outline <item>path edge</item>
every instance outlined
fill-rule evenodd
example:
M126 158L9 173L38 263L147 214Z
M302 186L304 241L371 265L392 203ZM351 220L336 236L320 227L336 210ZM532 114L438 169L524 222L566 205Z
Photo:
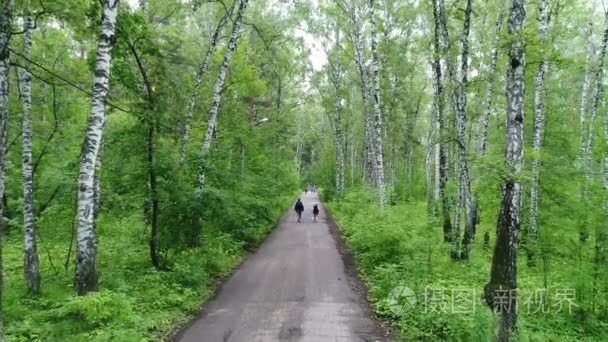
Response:
M339 253L344 266L344 271L347 277L348 283L351 288L357 295L359 303L365 314L372 318L376 325L377 332L384 337L383 342L387 342L396 341L394 332L389 321L378 316L374 310L373 305L369 299L369 290L359 271L356 260L351 250L342 235L340 226L333 216L330 210L321 199L323 204L330 233L334 239Z
M210 289L211 295L201 302L198 309L192 311L188 320L182 324L177 324L164 334L161 337L161 341L172 342L177 342L184 333L190 327L200 318L204 316L205 312L205 308L207 304L215 299L222 289L228 279L230 279L243 265L264 243L268 239L276 232L278 226L286 219L290 212L291 203L276 220L269 231L264 238L259 241L255 246L250 249L246 250L242 258L234 267L231 271L224 275L216 277L212 282Z

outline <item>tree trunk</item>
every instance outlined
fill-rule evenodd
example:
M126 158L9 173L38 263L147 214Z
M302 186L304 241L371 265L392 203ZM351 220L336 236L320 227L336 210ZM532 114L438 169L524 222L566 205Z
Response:
M594 91L592 95L590 113L590 121L587 127L587 135L583 152L582 161L584 179L583 190L583 198L586 202L588 199L588 188L591 181L591 177L592 171L589 159L593 148L593 134L603 90L603 71L604 61L606 54L606 50L608 42L608 12L606 12L606 17L605 30L602 39L598 58L598 62L595 73L595 84ZM585 241L589 235L586 220L582 228L580 235L583 242Z
M36 294L40 293L40 283L39 260L37 249L35 217L34 200L33 168L32 163L32 138L31 115L32 102L31 79L29 71L25 68L22 68L20 77L21 95L23 108L22 127L22 142L23 146L22 153L23 203L24 235L24 274L26 286L29 293ZM24 19L24 29L23 38L24 50L23 54L28 60L31 56L32 44L32 32L34 25L33 18L28 14Z
M604 149L602 161L603 174L602 181L604 189L604 199L602 204L605 218L603 223L599 224L596 240L595 252L596 274L599 273L602 268L605 270L606 261L608 260L608 152ZM604 61L608 40L608 12L606 12L604 27L604 31L602 39L598 69L597 74L598 80L602 80L603 76ZM608 115L604 112L603 119L603 130L604 142L608 144ZM593 105L595 110L597 105L595 95L594 93ZM601 81L596 83L596 87L601 86ZM601 88L598 97L601 97ZM591 127L590 132L594 131Z
M444 110L445 108L445 99L442 72L440 55L442 50L441 35L440 13L443 0L433 0L434 30L434 49L433 72L435 87L435 104L436 116L439 128L438 136L439 142L438 162L439 178L439 192L442 204L443 227L444 241L449 242L451 241L452 230L450 214L449 199L447 193L448 171L448 160L447 145L445 142L445 136L447 128L445 124Z
M471 246L475 235L477 219L477 210L475 200L471 190L471 186L468 161L466 134L467 120L466 116L468 75L469 43L470 24L472 11L472 0L467 0L464 23L462 43L461 64L461 76L456 113L456 121L458 153L459 175L460 190L464 207L465 226L462 244L462 249L459 257L462 259L468 259L470 254Z
M82 152L80 160L80 167L78 185L78 219L75 288L78 295L84 295L91 291L98 290L98 278L96 262L97 252L97 240L93 222L95 201L94 186L95 166L103 133L103 128L105 120L105 101L109 88L109 79L112 47L115 39L115 29L119 0L104 0L103 9L102 31L99 38L94 72L95 76L92 94L92 108L90 114Z
M0 9L0 194L4 194L5 188L5 178L6 156L8 121L9 87L10 60L9 47L11 35L12 8L13 4L12 0L3 0ZM3 201L0 201L0 341L4 341L3 324L3 308L2 304L4 275L3 277L2 242L5 231L5 222L3 214L5 205Z
M383 139L383 119L381 103L380 70L380 63L377 50L377 31L374 4L373 0L369 0L369 4L371 31L372 68L373 80L373 94L374 116L374 134L375 159L376 181L376 186L378 187L381 206L385 206L386 202L384 166Z
M186 112L184 115L183 131L180 149L180 165L184 166L187 154L187 146L189 141L191 128L190 123L192 119L198 99L201 86L209 68L210 63L217 46L219 40L219 36L223 28L232 12L235 1L229 11L225 13L218 23L213 34L209 39L207 51L201 64L195 76L194 88L191 95Z
M236 48L239 30L243 17L244 12L248 4L248 0L241 0L237 12L236 17L233 21L232 33L222 62L214 89L213 101L208 114L207 126L201 150L202 152L203 159L199 169L198 178L198 186L200 191L203 191L205 180L205 171L207 160L217 123L217 117L219 108L221 101L221 96L232 57Z
M493 255L490 280L484 288L486 303L500 314L501 318L498 340L507 342L512 332L516 329L517 315L516 307L517 303L517 297L514 292L517 288L517 254L520 224L521 186L519 179L523 164L524 144L523 126L524 120L524 67L523 24L525 16L525 0L512 0L510 14L508 21L508 30L511 42L508 55L509 59L507 70L506 84L507 104L506 143L506 166L509 173L503 184L501 208L499 214L496 233L497 237ZM496 296L507 295L507 301L495 301Z
M588 24L587 35L587 45L585 67L585 72L581 96L580 115L580 151L581 165L584 171L586 160L585 161L586 154L586 146L588 135L587 121L588 117L588 105L589 89L590 87L594 52L592 36L593 30L593 23L591 19ZM587 200L588 195L585 186L582 191L583 200Z
M483 104L483 110L480 119L480 143L479 150L481 155L485 155L487 149L488 133L488 123L492 108L493 90L498 54L498 45L500 38L500 32L502 27L504 15L504 4L505 0L500 0L499 3L498 16L496 21L494 34L491 43L492 48L490 58L490 64L489 68L485 100Z
M363 112L364 116L364 147L365 161L364 165L366 166L368 183L371 184L375 182L377 177L376 174L374 159L374 150L375 152L373 137L371 115L369 112L369 90L367 72L365 69L365 65L363 53L362 31L362 25L358 5L354 5L355 7L353 11L351 11L350 16L353 26L355 58L360 77Z
M540 193L539 189L540 175L540 154L544 132L545 118L545 108L544 81L547 68L546 54L541 51L541 57L535 77L534 86L535 90L534 101L533 143L532 177L530 207L530 220L526 240L528 255L528 264L533 265L537 247L539 223L539 211ZM542 51L545 46L549 21L549 17L547 0L540 0L538 16L541 50Z

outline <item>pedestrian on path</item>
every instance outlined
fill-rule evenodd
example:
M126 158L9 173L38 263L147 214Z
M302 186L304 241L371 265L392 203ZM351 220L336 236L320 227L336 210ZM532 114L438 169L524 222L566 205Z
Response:
M300 222L301 220L302 213L304 210L304 206L299 197L295 205L294 209L296 212L298 216L298 218L297 222Z
M319 213L319 211L318 204L314 204L313 209L313 222L317 222L317 217Z

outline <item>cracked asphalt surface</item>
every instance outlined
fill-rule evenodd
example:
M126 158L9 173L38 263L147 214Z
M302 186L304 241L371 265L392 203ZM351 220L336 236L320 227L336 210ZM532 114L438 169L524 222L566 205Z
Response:
M315 194L301 195L305 208L301 223L297 223L297 216L292 207L283 217L274 231L253 255L249 257L221 287L215 297L204 306L198 318L176 336L173 341L188 342L242 342L299 341L304 342L387 341L386 333L370 314L358 279L345 270L345 265L330 227L328 215ZM317 223L312 222L312 208L314 203L318 203L321 210Z

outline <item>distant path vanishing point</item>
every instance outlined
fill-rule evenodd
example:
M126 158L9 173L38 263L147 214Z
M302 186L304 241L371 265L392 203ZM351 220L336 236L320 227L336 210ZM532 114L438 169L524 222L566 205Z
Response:
M204 306L199 316L189 326L175 336L174 341L187 342L251 342L292 341L313 342L388 341L385 332L370 314L359 282L346 267L331 230L325 210L316 194L301 195L305 208L301 224L297 222L297 218L293 208L289 209L280 221L278 226L256 252L249 257L222 286L215 297ZM317 202L321 210L317 223L312 223L312 205Z

